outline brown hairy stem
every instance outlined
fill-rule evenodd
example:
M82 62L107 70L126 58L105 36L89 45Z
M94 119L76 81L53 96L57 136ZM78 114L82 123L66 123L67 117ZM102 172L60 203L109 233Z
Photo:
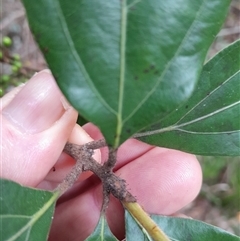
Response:
M81 146L76 144L68 143L65 146L64 151L71 156L76 160L76 165L72 168L71 172L67 175L63 182L57 187L57 192L58 190L61 196L64 192L72 186L79 176L83 171L92 171L95 175L99 177L103 185L103 198L102 213L106 213L105 212L109 203L109 195L111 194L122 202L123 206L127 209L139 225L148 232L148 234L152 237L154 241L170 241L170 240L150 217L141 207L136 201L136 199L127 189L126 181L117 176L113 172L113 168L116 164L117 158L116 159L117 150L109 146L109 156L107 161L102 165L97 162L92 156L94 154L94 150L108 145L104 140L99 140L97 141L93 141Z

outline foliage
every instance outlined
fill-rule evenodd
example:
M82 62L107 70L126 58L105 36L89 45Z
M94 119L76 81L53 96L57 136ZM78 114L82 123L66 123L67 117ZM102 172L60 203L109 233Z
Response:
M164 118L145 132L138 134L142 140L151 144L174 148L193 153L203 155L240 155L239 129L240 125L239 118L240 95L239 91L240 87L239 58L240 42L239 40L219 53L204 66L196 88L191 97L184 104L174 111L168 116Z
M179 218L151 215L152 219L161 227L163 231L167 234L171 241L185 241L187 240L202 241L216 240L221 241L236 241L240 239L237 236L230 234L221 229L212 226L207 224L200 221L183 218ZM141 228L134 222L130 214L126 211L126 225L127 233L127 241L142 240L151 240L145 232L141 232ZM196 235L196 230L198 230L198 235Z
M224 21L230 1L214 0L185 0L171 1L159 0L145 1L137 0L127 1L81 0L65 1L61 0L49 1L40 0L37 4L23 0L32 31L47 61L60 88L70 102L81 114L83 118L96 124L101 130L108 144L116 148L124 141L133 136L151 144L173 148L197 154L214 155L240 155L239 139L240 99L239 87L240 69L239 61L240 40L234 43L218 54L203 66L209 48ZM47 221L41 234L46 238L55 201L59 194L30 189L2 180L2 187L16 188L16 192L37 196L28 198L31 202L30 209L43 210L30 212L24 207L15 206L13 196L5 192L0 200L5 206L1 209L2 221L8 215L26 215L30 221L36 216L46 215ZM234 241L240 239L215 227L193 220L155 216L151 218L159 225L169 237L154 240L185 240L186 236L195 240L223 240ZM151 234L137 217L126 214L126 236L128 240L151 240ZM109 230L104 216L101 216L95 231L87 240L116 240ZM17 235L19 228L26 225L26 220L16 220L17 228L13 226L9 230ZM29 221L30 227L43 226L37 222ZM133 234L131 226L139 227L139 232ZM47 196L41 204L33 202L40 200L42 196ZM8 213L9 207L14 207L13 211ZM24 235L30 235L27 231Z
M38 6L24 1L32 31L42 50L59 86L72 105L80 112L83 117L99 126L109 144L117 146L135 133L165 117L174 110L191 95L200 73L207 51L224 21L230 1L205 1L199 0L193 2L189 0L171 1L125 1L83 1L75 0L68 4L62 0L49 3L45 1L39 1ZM46 10L44 15L38 14L41 8ZM71 85L68 84L71 78Z
M13 182L7 180L1 179L0 182L0 208L1 234L1 240L46 240L47 236L50 226L55 204L58 194L56 193L23 187Z

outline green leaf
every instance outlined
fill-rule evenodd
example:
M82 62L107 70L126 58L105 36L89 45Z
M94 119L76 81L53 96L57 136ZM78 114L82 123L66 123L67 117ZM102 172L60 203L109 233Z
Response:
M137 135L140 139L148 143L165 147L177 149L192 153L203 155L227 155L229 156L240 155L240 65L240 39L223 50L210 60L204 67L198 84L191 98L179 108L165 118L159 120L157 124Z
M112 234L107 223L106 219L104 215L101 215L97 226L94 231L85 241L117 241L116 237Z
M181 103L190 97L200 73L207 51L223 22L231 0L168 0L144 0L114 0L110 1L100 0L74 0L70 1L60 0L48 1L40 0L35 4L28 0L23 0L32 31L61 89L71 103L85 119L89 120L99 126L108 143L116 146L137 132L167 115Z
M151 215L152 218L170 238L174 241L185 241L189 239L189 240L198 241L208 241L212 240L223 241L240 241L239 237L232 234L224 230L214 226L208 224L201 221L190 219L185 218L167 217L160 216L156 215Z
M8 241L19 240L47 240L48 234L50 227L52 219L55 203L59 193L55 193L24 187L14 182L8 180L0 179L0 232L1 240Z
M151 217L159 226L168 237L173 241L215 241L240 241L239 237L236 236L221 229L203 222L191 219L184 218L168 217L161 216L155 215L151 215ZM126 241L134 241L136 240L141 241L146 241L151 240L141 229L128 212L126 210L125 214L126 230Z

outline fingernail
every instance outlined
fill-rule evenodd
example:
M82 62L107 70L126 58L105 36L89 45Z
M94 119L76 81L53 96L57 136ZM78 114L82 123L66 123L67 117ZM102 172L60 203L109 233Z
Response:
M63 107L62 100L63 97L54 80L52 76L49 72L45 71L41 71L32 77L32 79L28 82L8 105L4 108L2 112L3 116L22 132L31 134L36 133L43 131L47 129L51 126L61 117L67 107Z
M43 72L46 73L51 74L51 73L50 69L45 69L40 72L43 73Z

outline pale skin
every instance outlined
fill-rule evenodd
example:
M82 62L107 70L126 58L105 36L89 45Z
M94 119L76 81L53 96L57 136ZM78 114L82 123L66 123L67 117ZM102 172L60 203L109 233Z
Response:
M1 99L1 158L0 173L2 178L10 179L27 186L51 190L55 188L70 170L75 161L62 151L67 141L80 145L103 137L97 127L90 123L82 127L76 124L77 112L67 103L49 71L41 71L30 79L28 83L13 90ZM118 153L118 160L114 170L119 176L127 181L129 190L148 213L175 215L182 208L193 200L199 192L202 180L201 168L195 156L178 151L152 146L136 140L130 139L120 146ZM69 241L80 241L85 239L93 230L97 223L101 207L102 188L97 177L88 172L82 174L73 187L62 196L58 202L50 234L49 240ZM107 213L108 222L114 234L120 239L124 238L124 222L123 209L118 200L112 198ZM104 148L95 152L95 159L99 162L104 162L107 157L107 152Z

